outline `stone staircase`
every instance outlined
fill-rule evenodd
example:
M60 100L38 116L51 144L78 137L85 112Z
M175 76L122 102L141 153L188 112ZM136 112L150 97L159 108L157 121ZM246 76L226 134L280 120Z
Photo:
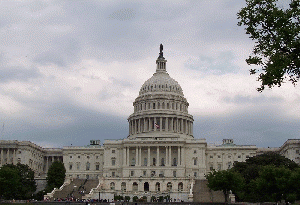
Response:
M196 202L225 202L225 200L224 195L222 191L214 191L210 190L207 186L207 180L195 180L195 184L193 188L193 201Z
M68 197L72 197L81 200L84 195L89 193L93 187L94 188L98 186L99 180L77 179L75 179L68 184L69 185L64 186L62 190L58 190L56 191L51 199L51 201L58 198L59 199L64 199Z

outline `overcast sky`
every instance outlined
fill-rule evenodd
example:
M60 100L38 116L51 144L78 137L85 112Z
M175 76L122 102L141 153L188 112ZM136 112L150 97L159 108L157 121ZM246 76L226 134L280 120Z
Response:
M189 103L189 113L194 116L194 138L206 138L208 143L220 144L223 138L232 138L236 144L253 145L260 147L279 147L288 139L300 138L300 87L286 83L281 87L259 93L255 90L260 85L256 80L257 76L249 75L249 67L244 60L251 54L254 43L245 33L244 28L237 26L237 12L245 5L243 1L230 0L198 1L181 0L157 1L121 1L31 0L21 1L1 0L0 8L0 140L28 140L45 147L61 147L71 145L88 145L90 139L120 139L128 137L128 127L127 118L133 111L132 103L138 95L141 86L155 71L160 42L164 45L164 56L167 61L167 70L171 77L178 81Z

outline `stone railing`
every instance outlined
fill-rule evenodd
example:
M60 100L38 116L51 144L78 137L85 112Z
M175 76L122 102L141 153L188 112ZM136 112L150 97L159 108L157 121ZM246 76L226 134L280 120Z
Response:
M55 188L54 188L52 192L48 193L45 195L44 196L44 200L51 200L49 199L53 198L54 194L59 191L62 191L64 187L70 184L72 180L73 179L67 178L63 184L59 189Z

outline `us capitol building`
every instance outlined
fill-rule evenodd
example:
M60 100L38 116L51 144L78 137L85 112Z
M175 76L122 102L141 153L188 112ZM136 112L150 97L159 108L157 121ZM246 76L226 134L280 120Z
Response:
M212 170L225 170L231 168L236 161L242 162L251 157L271 149L258 148L254 145L235 145L232 139L224 139L222 145L208 145L205 139L194 139L193 134L193 117L188 111L189 104L184 96L181 86L167 73L166 66L167 61L163 56L161 44L159 56L156 61L156 72L141 87L139 94L133 103L134 111L128 118L129 128L129 134L127 138L118 140L107 140L101 145L99 140L92 140L89 146L69 146L61 148L44 148L28 141L0 140L0 165L15 163L27 164L36 172L36 178L44 178L53 160L62 160L66 169L66 184L76 179L98 180L98 185L94 187L86 197L98 198L97 194L101 191L101 198L113 198L113 195L147 197L149 202L150 196L170 195L171 198L187 201L195 180L205 179L205 174ZM279 148L273 148L272 151L277 151L283 155L299 163L300 140L289 140Z

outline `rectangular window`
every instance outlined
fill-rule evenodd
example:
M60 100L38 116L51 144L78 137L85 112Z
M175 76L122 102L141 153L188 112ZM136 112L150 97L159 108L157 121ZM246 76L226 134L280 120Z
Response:
M194 177L197 177L197 172L194 172Z
M211 156L210 154L210 158L213 158L212 154Z
M80 168L80 163L77 163L77 170L81 169Z
M194 154L198 153L197 152L197 150L194 150Z
M218 164L218 170L221 170L221 164Z
M134 171L131 171L131 176L134 176Z
M143 171L143 176L146 176L146 171Z
M176 173L177 175L176 171L173 171L173 177L176 177L177 176Z
M100 168L99 164L96 164L96 170L99 170L99 166Z
M155 176L155 171L151 171L151 177Z
M197 165L197 159L194 159L194 165Z
M241 158L240 154L239 156L238 154L238 158Z
M221 158L220 154L219 156L218 154L218 158Z
M112 153L115 153L115 150L112 150Z
M117 160L113 159L112 160L112 166L115 166L115 161Z
M213 165L210 166L210 171L214 170L213 169Z
M115 177L115 172L112 172L112 177Z
M72 164L69 165L69 170L72 170Z

